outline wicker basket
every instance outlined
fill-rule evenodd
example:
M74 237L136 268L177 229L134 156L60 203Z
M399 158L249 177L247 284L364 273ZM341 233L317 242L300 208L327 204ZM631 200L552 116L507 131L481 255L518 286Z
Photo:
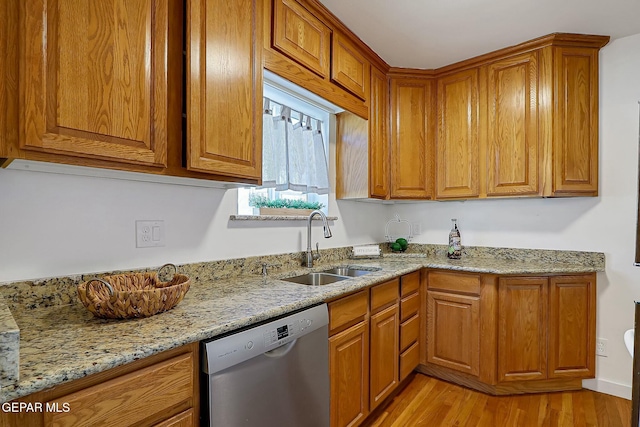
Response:
M123 274L91 279L77 286L78 295L83 305L97 317L119 319L148 317L171 309L181 301L189 289L191 280L186 275L178 274L175 265L167 263L156 272ZM167 266L173 266L176 272L170 282L161 282L157 274Z

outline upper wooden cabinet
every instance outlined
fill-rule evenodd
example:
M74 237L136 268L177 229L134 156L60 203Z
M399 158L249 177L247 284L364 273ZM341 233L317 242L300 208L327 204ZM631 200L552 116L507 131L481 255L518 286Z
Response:
M0 168L10 155L10 147L18 144L18 66L18 32L19 2L13 1L5 1L0 4L0 22L4 22L0 27Z
M341 33L337 32L333 34L332 45L331 80L365 101L369 90L370 78L370 63L352 42Z
M474 68L438 78L437 83L437 106L438 128L436 147L436 198L473 198L479 196L479 94L478 69Z
M552 91L553 106L551 150L553 154L553 172L549 180L553 182L549 193L556 196L569 195L597 195L598 189L598 48L555 47L553 50ZM545 120L551 119L546 115Z
M512 196L535 195L540 193L539 176L540 141L538 127L538 51L533 51L496 61L480 69L485 76L486 104L484 108L486 124L486 196Z
M37 0L21 1L20 26L20 145L22 149L162 167L167 165L168 89L168 28L170 0L151 2L144 0L108 0L97 2L84 2Z
M434 108L434 83L432 79L395 77L391 77L391 141L390 145L391 167L391 186L390 197L400 199L431 199L433 195L433 142L435 127L432 119Z
M263 0L207 0L203 1L192 1L188 2L187 101L187 168L191 170L261 180L262 132L262 10Z
M371 65L387 72L389 66L355 35L318 0L265 0L264 33L264 68L323 98L341 108L366 120L370 111L368 103Z
M336 198L341 199L364 199L369 198L388 199L390 194L389 155L389 86L387 76L380 70L371 66L371 79L369 101L369 122L350 112L344 112L337 115L336 180Z
M369 166L369 193L370 197L375 198L385 199L389 197L390 189L389 160L389 129L388 125L389 109L389 85L386 75L372 66L371 71L371 88L369 100L370 105L369 124L369 142L368 146Z
M295 0L274 0L273 5L273 32L272 43L274 48L322 77L328 76L330 64L331 29Z

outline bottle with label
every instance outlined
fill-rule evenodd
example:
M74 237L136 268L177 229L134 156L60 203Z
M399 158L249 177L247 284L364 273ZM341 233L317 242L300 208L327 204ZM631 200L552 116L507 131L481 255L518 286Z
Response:
M457 225L457 219L452 219L452 228L449 234L449 244L447 253L447 257L451 259L460 259L462 254L462 249L460 232Z

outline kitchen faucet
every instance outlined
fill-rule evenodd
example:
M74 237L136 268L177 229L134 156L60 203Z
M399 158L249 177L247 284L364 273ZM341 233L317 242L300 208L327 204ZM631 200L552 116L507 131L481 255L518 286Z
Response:
M326 215L319 210L315 210L311 212L307 220L307 242L306 261L303 265L310 268L313 267L313 263L314 259L319 259L319 249L316 254L313 254L311 240L311 230L312 218L316 215L320 215L323 222L324 232L324 237L328 238L332 237L332 234L328 224ZM315 246L318 248L318 244Z

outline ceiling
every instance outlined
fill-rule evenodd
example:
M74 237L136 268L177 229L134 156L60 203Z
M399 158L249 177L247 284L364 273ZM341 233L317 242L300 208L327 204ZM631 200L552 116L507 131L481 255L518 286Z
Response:
M391 0L319 0L348 27L391 66L417 68L436 68L556 32L610 35L612 39L640 33L640 0Z

